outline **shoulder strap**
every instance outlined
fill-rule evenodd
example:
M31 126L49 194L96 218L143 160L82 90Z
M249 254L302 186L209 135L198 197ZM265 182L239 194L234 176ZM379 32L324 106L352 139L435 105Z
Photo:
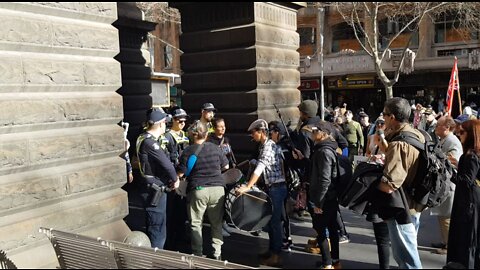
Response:
M391 140L394 141L400 141L405 142L411 145L420 150L425 150L425 148L424 144L419 141L417 136L411 132L406 131L402 131L404 132L401 132Z
M191 172L191 171L196 163L199 152L200 153L204 146L204 143L202 143L196 150L194 153L195 154L190 155L187 162L187 170L184 175L188 177Z

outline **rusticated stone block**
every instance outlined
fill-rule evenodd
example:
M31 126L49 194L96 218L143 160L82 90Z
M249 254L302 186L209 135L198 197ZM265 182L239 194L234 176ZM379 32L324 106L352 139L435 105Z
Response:
M108 152L120 151L124 149L124 141L122 135L122 130L118 129L117 132L100 133L92 134L88 135L88 141L89 145L90 149L91 154Z
M33 13L40 16L45 16L62 17L70 19L78 19L88 21L107 23L110 24L117 19L116 6L116 2L0 2L0 9L20 11L26 13Z
M53 176L47 178L37 179L2 185L0 185L0 212L10 209L29 205L33 206L37 203L47 200L58 198L65 195L65 189L61 182L60 176Z
M111 97L95 98L86 95L81 99L49 99L54 97L45 96L45 100L39 99L31 100L25 95L24 100L0 100L0 126L17 125L34 124L43 123L93 119L112 118L122 117L122 102L121 97L116 94L112 93ZM34 95L30 94L31 98ZM17 97L22 97L22 94Z
M0 141L0 168L6 168L22 166L28 163L27 146L27 141Z
M52 38L52 33L51 24L43 20L33 20L28 18L24 18L13 16L9 13L6 14L0 10L0 16L2 19L2 29L0 32L0 42L30 43L40 45L50 45Z
M65 159L76 157L85 156L90 153L90 146L88 142L88 136L80 134L77 136L59 136L47 138L40 138L35 140L31 140L29 144L29 152L31 164L37 164L56 160Z
M286 68L291 68L296 69L299 65L299 54L297 51L289 50L278 48L262 46L255 46L256 54L256 61L257 65L263 67L270 66L274 66Z
M110 50L118 50L119 48L117 31L113 27L109 26L104 28L97 28L68 24L56 24L52 26L53 30L53 39L52 44L53 46L97 49Z
M22 69L22 62L19 56L15 57L11 57L5 56L0 55L0 85L5 84L16 84L23 83L24 81Z
M212 51L202 52L204 53L187 54L181 56L181 64L184 72L203 72L225 70L226 68L233 69L247 69L255 67L256 61L255 63L256 57L255 48L242 48L230 50Z
M116 3L114 2L29 2L29 4L48 7L65 10L72 11L79 13L84 13L92 15L98 15L108 17L116 18L117 14Z
M297 32L283 29L271 26L259 24L256 24L255 30L256 44L260 45L291 49L296 50L299 46L299 36Z
M247 25L232 29L216 31L192 32L183 33L180 37L180 43L184 53L189 53L203 51L211 51L235 48L244 48L255 45L255 26Z
M29 60L25 59L23 62L25 81L26 84L75 84L79 85L84 83L83 69L84 69L83 63L71 61L57 61L33 59Z
M111 61L113 62L97 63L85 63L85 81L87 85L121 85L121 76L120 63Z
M296 107L301 103L301 97L299 91L295 88L285 88L281 89L256 89L257 97L257 102L258 108L267 108L265 107L271 108L274 103L278 108L280 108L289 106L293 106L295 110L299 111Z
M126 193L120 189L114 189L105 192L92 194L87 196L72 200L64 201L56 204L34 209L11 215L2 217L0 224L0 246L5 250L25 248L34 244L43 238L38 231L39 227L55 228L61 230L72 232L78 231L84 228L89 228L117 220L122 219L128 212L128 206Z
M300 74L298 70L294 69L270 68L257 67L257 82L260 88L263 85L269 86L288 87L296 88L299 86L300 78Z
M188 90L189 94L194 93L198 90L202 90L209 89L210 91L214 90L218 91L237 90L241 89L246 90L252 90L256 88L257 84L257 72L253 68L248 70L230 70L206 73L189 73L182 75L182 87Z
M116 164L112 164L108 166L105 166L80 170L74 173L69 174L65 176L67 183L68 190L67 193L70 194L86 191L92 190L108 186L121 186L126 180L126 175L125 164L124 160L119 158L119 162Z

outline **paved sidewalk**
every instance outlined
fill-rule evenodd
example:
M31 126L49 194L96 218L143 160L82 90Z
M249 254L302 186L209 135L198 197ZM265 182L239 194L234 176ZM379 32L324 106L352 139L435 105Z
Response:
M371 223L367 222L364 217L358 215L347 209L342 208L342 215L350 237L350 243L340 244L340 257L343 269L378 269L378 262L376 246ZM265 231L258 237L254 236L249 233L233 229L231 237L225 237L222 252L223 258L233 263L237 263L255 267L268 268L261 265L257 255L268 250L268 235ZM282 253L283 263L283 268L290 269L316 269L315 263L321 260L321 256L305 252L304 248L308 239L313 238L314 234L310 220L302 221L291 219L292 236L294 244L291 253ZM428 210L422 213L418 240L421 259L424 268L438 269L445 265L446 255L440 255L431 253L434 249L429 246L433 242L439 242L440 238L439 226L436 216L430 216ZM133 185L128 188L129 192L129 206L130 214L124 219L132 230L145 230L144 223L144 213ZM204 242L204 253L208 254L210 245ZM396 268L397 264L391 256L390 264L392 268ZM209 228L205 225L204 235L209 237Z
M343 269L378 269L378 264L377 251L371 223L365 221L365 218L358 215L347 209L342 209L342 213L350 238L350 243L340 244L340 256ZM224 239L225 241L223 248L224 259L235 263L239 263L251 266L264 268L257 257L257 254L265 252L268 248L268 235L265 231L258 237L235 229L230 237ZM308 239L313 237L314 233L310 221L300 221L291 219L294 246L291 253L282 253L283 263L283 268L290 269L316 269L315 263L321 260L321 256L308 253L303 250ZM424 268L433 269L439 269L445 264L446 256L431 253L434 249L429 247L431 242L438 242L440 236L437 219L426 212L422 214L419 238L419 247L422 263ZM390 263L392 268L397 268L397 265L392 256Z

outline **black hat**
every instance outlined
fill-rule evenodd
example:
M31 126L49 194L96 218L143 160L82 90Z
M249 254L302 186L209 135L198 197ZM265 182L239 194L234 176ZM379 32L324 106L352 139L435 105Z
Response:
M269 129L275 131L279 132L282 135L286 135L287 133L287 132L283 124L279 121L275 121L277 120L269 122Z
M202 105L202 110L211 111L212 111L216 112L217 110L212 103L206 103Z
M175 110L174 109L172 116L174 118L185 119L189 117L189 115L187 115L186 111L180 108L179 108Z

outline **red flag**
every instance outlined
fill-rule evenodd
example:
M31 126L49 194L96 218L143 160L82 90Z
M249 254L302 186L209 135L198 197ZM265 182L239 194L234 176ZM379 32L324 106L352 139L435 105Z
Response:
M459 82L458 73L457 62L457 58L455 57L454 65L452 69L451 75L447 92L446 101L447 108L446 110L449 116L450 115L451 115L452 106L453 102L453 98L455 91L459 91Z

